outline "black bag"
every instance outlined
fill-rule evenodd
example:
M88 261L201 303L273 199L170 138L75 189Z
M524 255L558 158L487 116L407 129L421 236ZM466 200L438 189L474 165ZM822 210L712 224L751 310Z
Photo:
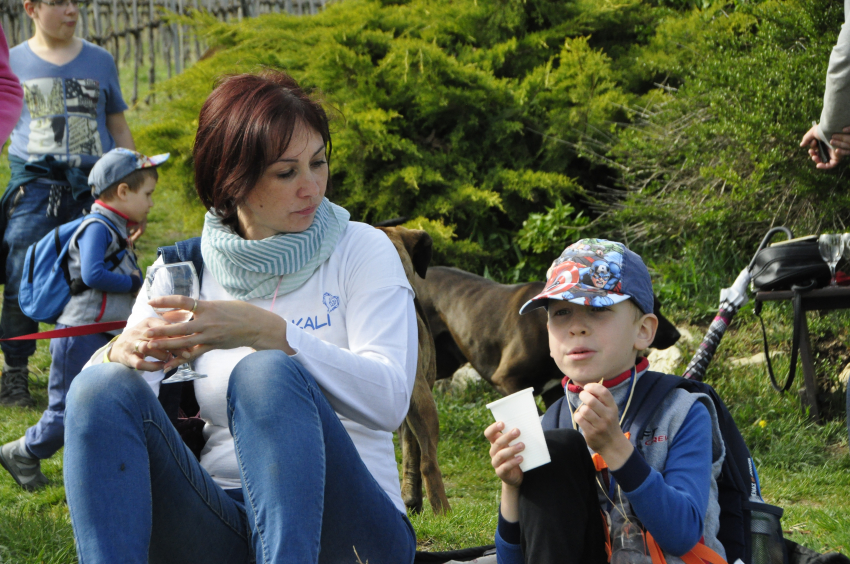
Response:
M791 231L785 227L776 227L767 232L749 266L752 284L756 291L792 290L794 285L808 289L826 286L830 280L830 271L828 266L820 255L817 236L812 236L794 239ZM788 236L788 240L768 246L773 236L781 231Z
M768 230L749 266L753 288L757 291L789 290L793 292L793 306L794 312L792 345L789 374L784 385L779 385L773 372L765 326L761 314L762 302L756 302L754 312L758 316L761 323L765 352L765 358L772 387L781 393L789 390L795 378L800 337L804 312L802 310L802 295L807 291L825 286L829 283L831 276L830 269L820 254L817 235L795 239L791 231L785 227L778 227ZM781 231L788 236L789 240L768 246L773 236Z

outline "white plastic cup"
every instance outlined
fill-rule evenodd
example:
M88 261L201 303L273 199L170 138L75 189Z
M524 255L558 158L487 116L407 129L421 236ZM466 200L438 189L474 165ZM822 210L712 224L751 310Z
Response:
M490 403L486 406L492 413L496 421L502 421L505 425L503 432L508 432L515 428L519 429L521 435L512 441L511 446L520 440L525 444L525 448L520 454L523 458L520 467L524 473L552 461L546 443L532 388L528 388Z

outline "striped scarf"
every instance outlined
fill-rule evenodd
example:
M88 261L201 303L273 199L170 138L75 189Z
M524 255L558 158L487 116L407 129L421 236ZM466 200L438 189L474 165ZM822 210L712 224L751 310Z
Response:
M291 292L302 286L319 266L330 257L347 225L350 215L345 209L334 204L325 198L319 206L312 224L307 230L297 233L281 233L262 240L246 240L221 223L220 218L211 212L206 213L201 242L201 249L205 267L210 268L215 278L229 294L239 300L247 301L256 298L271 298L277 290L279 296Z

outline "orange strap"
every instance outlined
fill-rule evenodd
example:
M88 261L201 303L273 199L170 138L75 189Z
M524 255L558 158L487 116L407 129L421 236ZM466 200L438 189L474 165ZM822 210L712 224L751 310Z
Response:
M608 561L610 561L612 554L612 543L607 519L604 511L600 510L602 520L603 524L603 528L605 532L605 548L607 556Z
M646 540L651 558L653 564L666 564L666 560L660 547L650 533L647 530L645 533Z
M687 564L727 564L727 562L717 553L703 543L697 543L691 550L691 551L681 558Z
M608 468L607 464L599 453L592 453L592 460L594 464L596 472L600 472L604 469ZM625 432L624 435L626 439L630 439L630 432Z
M685 564L727 564L727 562L717 553L704 544L699 542L687 553L680 557ZM666 560L660 547L651 534L647 530L646 535L647 543L653 564L666 564Z

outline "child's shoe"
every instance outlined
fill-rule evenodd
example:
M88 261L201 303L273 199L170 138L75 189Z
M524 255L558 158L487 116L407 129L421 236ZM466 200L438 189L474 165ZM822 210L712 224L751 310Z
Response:
M6 444L0 447L0 463L12 476L21 487L27 490L34 490L43 487L48 484L49 480L40 470L40 460L29 454L24 446L24 436L17 440Z
M2 375L0 379L0 405L5 406L10 406L33 407L35 403L31 396L28 388L29 380L28 366L11 366L4 364Z

